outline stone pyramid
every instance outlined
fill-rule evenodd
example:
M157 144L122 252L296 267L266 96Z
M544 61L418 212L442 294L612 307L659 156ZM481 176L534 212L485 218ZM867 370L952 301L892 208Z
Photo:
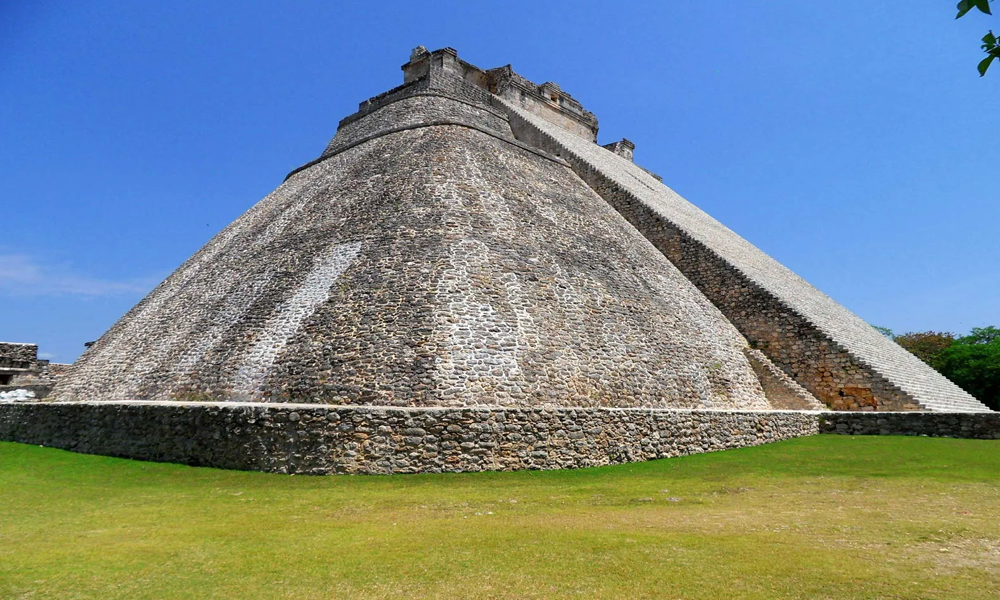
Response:
M287 473L397 473L568 468L637 461L760 444L818 432L1000 438L1000 417L841 306L669 189L660 178L635 164L631 141L597 145L597 119L554 83L536 85L505 67L485 71L458 59L454 49L416 49L404 67L404 85L362 103L358 112L342 120L336 135L318 159L292 172L283 184L211 240L91 346L42 402L0 402L0 439L132 458Z
M555 84L534 85L507 67L485 71L460 60L452 48L429 52L419 47L403 67L405 84L362 103L358 112L342 120L336 135L318 159L292 172L283 184L211 240L111 328L80 359L52 393L53 401L184 401L297 403L405 407L637 407L703 409L792 409L986 411L984 406L822 293L663 185L658 177L632 163L632 143L596 144L597 119Z

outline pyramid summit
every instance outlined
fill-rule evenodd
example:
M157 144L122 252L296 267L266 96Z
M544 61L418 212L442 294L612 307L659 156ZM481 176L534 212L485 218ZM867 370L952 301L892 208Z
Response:
M555 83L533 84L507 66L485 71L461 60L450 47L429 53L419 46L402 67L404 84L359 104L317 159L291 172L285 182L211 240L103 335L57 384L47 401L6 413L7 437L44 435L17 422L47 408L48 436L80 450L222 466L298 472L394 472L583 466L745 445L815 432L824 411L989 413L986 407L819 291L665 186L657 176L634 163L632 141L597 145L598 119ZM54 423L82 418L95 428L119 427L118 434L83 434Z

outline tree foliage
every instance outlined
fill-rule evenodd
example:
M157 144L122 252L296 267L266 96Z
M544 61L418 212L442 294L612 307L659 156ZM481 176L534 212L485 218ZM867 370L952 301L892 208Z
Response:
M938 356L939 371L948 378L994 410L1000 410L1000 329L994 327L974 328L970 335L958 339Z
M994 59L1000 58L1000 43L991 30L982 38L982 43L981 47L987 55L977 66L980 76L984 76ZM990 2L993 0L961 0L957 5L958 12L956 19L961 18L974 8L976 8L981 12L991 16Z
M992 409L1000 411L1000 328L991 327L973 328L969 335L957 338L954 334L946 332L912 332L891 336L897 343Z
M914 332L893 336L894 341L932 367L936 369L940 366L938 360L942 352L954 344L956 338L954 334L947 332L940 332L929 331L925 332Z

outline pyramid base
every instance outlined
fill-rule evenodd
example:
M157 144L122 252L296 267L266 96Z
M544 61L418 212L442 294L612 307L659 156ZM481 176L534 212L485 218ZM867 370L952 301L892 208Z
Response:
M749 446L818 433L947 435L953 437L1000 438L1000 414L944 413L841 413L801 411L738 411L637 409L395 408L348 407L307 404L136 402L126 403L95 402L81 403L26 402L0 405L0 440L44 445L78 452L220 468L302 474L371 474L577 468L640 461Z

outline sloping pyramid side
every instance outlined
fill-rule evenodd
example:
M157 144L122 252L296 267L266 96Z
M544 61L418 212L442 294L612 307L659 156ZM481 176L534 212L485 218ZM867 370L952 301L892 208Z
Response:
M769 409L760 384L744 353L748 343L707 298L562 161L548 157L514 139L503 112L430 93L399 99L342 128L325 159L297 173L214 238L118 322L89 349L52 395L56 400L243 400L403 406L599 406Z
M494 101L508 113L515 136L569 161L580 175L672 261L735 324L748 340L804 387L833 408L890 410L909 409L972 412L990 411L982 403L880 333L845 308L631 162L498 97Z

